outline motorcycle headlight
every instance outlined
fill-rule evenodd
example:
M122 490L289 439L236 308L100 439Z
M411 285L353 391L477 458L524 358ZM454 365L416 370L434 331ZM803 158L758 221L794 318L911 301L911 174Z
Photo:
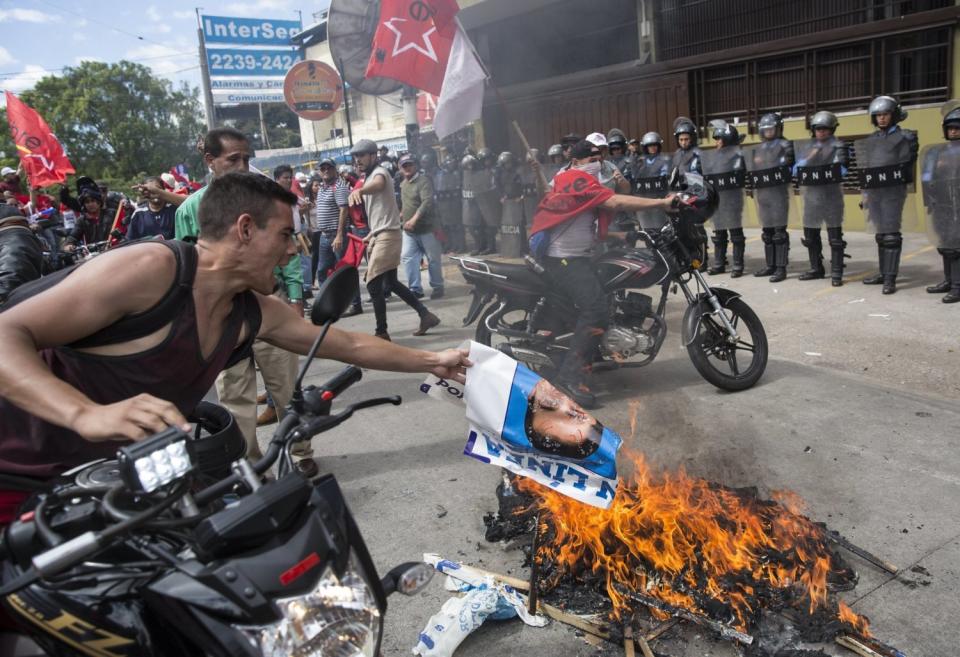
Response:
M339 578L328 566L313 590L301 596L279 599L275 602L283 618L272 625L241 628L260 649L263 657L374 657L380 631L381 615L374 595L353 555L347 567Z

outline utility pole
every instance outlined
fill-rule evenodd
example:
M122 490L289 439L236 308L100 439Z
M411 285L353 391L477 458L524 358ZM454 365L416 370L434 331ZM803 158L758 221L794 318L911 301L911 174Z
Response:
M271 148L268 135L266 122L265 122L262 103L258 103L258 107L259 119L262 137L262 142L265 148L269 150Z
M417 90L410 85L403 85L403 92L401 97L405 121L405 133L407 144L408 152L419 155L419 126L417 118Z
M215 127L215 113L212 95L209 71L201 18L200 13L200 8L196 8L196 12L198 25L198 33L199 55L202 78L204 106L207 129L210 130Z

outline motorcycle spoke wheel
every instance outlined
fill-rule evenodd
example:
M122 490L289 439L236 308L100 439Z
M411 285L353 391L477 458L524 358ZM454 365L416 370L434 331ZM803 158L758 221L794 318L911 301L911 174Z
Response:
M486 325L487 318L496 310L495 306L484 311L478 321L474 339L481 344L497 349L502 344L512 343L518 346L525 346L522 342L491 332ZM521 309L508 311L502 318L500 322L503 326L520 331L525 331L529 317L529 312ZM547 369L540 365L523 363L530 369L543 375L548 374Z
M738 298L729 300L724 310L730 323L738 334L738 341L732 344L728 339L728 334L722 322L712 315L706 315L699 321L696 334L687 346L688 354L699 373L710 383L724 390L739 391L753 386L765 370L768 355L766 335L759 319L746 303Z

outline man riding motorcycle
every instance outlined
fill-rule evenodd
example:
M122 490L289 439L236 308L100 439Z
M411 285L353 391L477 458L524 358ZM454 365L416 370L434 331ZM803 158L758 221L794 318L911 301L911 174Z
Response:
M629 212L672 207L674 194L662 199L650 199L615 193L598 182L601 169L601 151L592 143L582 139L571 148L571 167L554 178L553 190L542 201L531 228L531 250L541 262L556 289L562 290L580 311L571 345L558 372L556 384L576 402L587 409L596 406L596 401L587 384L593 354L600 342L608 323L609 315L606 296L596 275L590 255L596 238L602 239L608 235L624 237L624 233L607 233L610 212Z
M51 286L37 290L45 278L23 287L25 297L12 296L0 317L0 458L0 474L47 480L77 465L102 457L112 457L121 441L140 440L171 425L182 426L224 367L248 357L254 337L295 353L307 354L321 328L302 320L291 307L271 295L275 286L273 267L284 265L297 250L292 238L295 195L262 175L238 172L217 177L209 186L199 208L200 238L196 246L177 241L140 243L119 248L87 262ZM368 367L408 372L434 372L437 376L462 380L467 356L456 350L432 352L410 349L363 334L331 328L317 355ZM6 480L0 487L0 527L9 522L18 504Z

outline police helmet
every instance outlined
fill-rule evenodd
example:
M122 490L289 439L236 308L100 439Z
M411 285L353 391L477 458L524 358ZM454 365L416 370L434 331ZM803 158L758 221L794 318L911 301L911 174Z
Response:
M563 146L560 144L554 144L548 149L547 154L548 157L563 157Z
M778 137L782 135L783 124L782 117L777 113L767 113L761 117L758 123L758 130L762 138L764 138L764 130L774 129L774 137Z
M528 151L525 159L527 163L531 163L535 161L542 163L544 162L544 158L540 150L535 148L532 148Z
M947 127L960 127L960 108L957 108L947 114L944 118L942 124L944 136L945 140L947 137Z
M606 139L609 147L613 147L618 144L626 151L627 138L624 132L618 128L613 128L607 133Z
M458 164L456 159L453 155L449 155L449 154L444 157L442 165L443 169L448 172L452 172L456 170Z
M377 154L378 150L377 145L374 141L367 139L359 139L350 150L350 155L355 156L373 154Z
M662 148L663 140L660 134L653 131L651 131L644 134L640 142L642 147L645 148L648 146L655 145Z
M497 161L497 165L501 167L508 168L512 168L516 166L516 158L513 153L508 151L504 151L498 156Z
M839 124L837 117L834 113L827 111L818 111L812 118L810 122L812 131L818 128L830 129L832 132L835 131Z
M879 96L870 102L869 111L872 125L877 126L876 116L881 113L891 113L891 124L894 125L901 122L907 118L907 113L896 99L890 96Z
M437 160L436 153L432 150L428 150L421 155L419 162L421 168L426 169L431 169L437 166Z
M732 125L724 121L716 120L711 122L711 126L712 130L711 134L713 139L718 140L725 146L736 145L740 143L740 135L736 128Z
M477 158L483 166L492 166L496 161L496 156L490 148L484 147L479 150L477 154Z
M476 169L479 164L478 160L474 155L468 154L463 157L460 164L462 169L471 171Z
M676 119L673 126L675 138L679 138L680 134L688 134L691 138L693 143L696 144L697 140L697 128L690 118L681 116Z

